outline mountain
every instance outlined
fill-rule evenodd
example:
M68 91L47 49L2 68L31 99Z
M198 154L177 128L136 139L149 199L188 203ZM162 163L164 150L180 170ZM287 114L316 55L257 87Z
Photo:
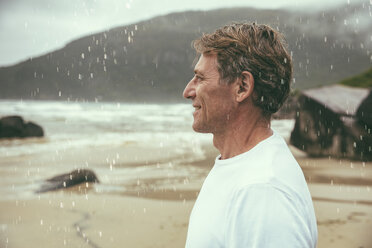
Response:
M182 92L185 85L193 75L193 62L195 62L195 53L191 46L191 41L198 37L204 32L210 32L217 28L233 21L247 21L268 24L284 33L294 60L295 79L293 88L301 89L330 84L359 73L370 67L372 62L372 27L371 4L367 1L317 12L278 10L267 10L248 8L221 9L210 11L193 11L169 14L134 24L118 27L74 40L63 48L36 58L30 59L13 66L0 68L0 99L76 99L135 102L169 102L182 101Z

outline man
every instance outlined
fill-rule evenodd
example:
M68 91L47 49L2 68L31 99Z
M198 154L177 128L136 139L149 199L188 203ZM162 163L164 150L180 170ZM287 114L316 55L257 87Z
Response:
M190 248L241 247L297 247L301 248L316 247L317 237L316 221L312 201L303 173L284 141L270 126L270 118L282 105L289 93L292 74L292 64L291 57L286 50L281 34L265 25L249 24L232 24L219 29L211 34L205 34L193 44L200 57L194 69L195 75L187 85L183 93L184 97L190 99L195 110L193 114L194 119L193 128L196 132L212 133L214 146L220 151L220 155L216 158L214 166L205 180L190 216L186 247Z

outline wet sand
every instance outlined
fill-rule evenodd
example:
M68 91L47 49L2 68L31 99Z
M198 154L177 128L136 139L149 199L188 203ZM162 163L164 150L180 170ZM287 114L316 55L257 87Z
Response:
M126 192L106 193L95 192L93 185L82 185L63 191L50 192L39 195L39 198L27 200L0 200L0 247L18 248L27 247L130 247L184 247L189 215L203 180L202 176L199 180L165 186L158 188L143 188ZM299 151L292 149L303 170L313 198L318 224L319 237L318 248L349 248L372 247L372 237L370 233L372 226L372 163L365 163L345 160L322 158L309 158ZM209 169L212 165L217 152L211 147L205 147L207 157L203 160L194 162L190 166ZM146 182L151 186L151 178Z
M83 195L60 193L52 193L47 197L43 197L39 200L31 200L12 202L1 202L1 247L121 247L183 247L185 240L185 232L187 225L187 216L191 210L193 201L188 202L153 200L135 197L92 195Z
M371 234L372 224L372 162L365 163L358 161L352 161L343 159L321 158L309 158L294 148L292 148L296 157L304 172L312 196L317 219L319 236L318 243L319 248L334 248L338 247L345 248L367 248L372 247L372 238Z

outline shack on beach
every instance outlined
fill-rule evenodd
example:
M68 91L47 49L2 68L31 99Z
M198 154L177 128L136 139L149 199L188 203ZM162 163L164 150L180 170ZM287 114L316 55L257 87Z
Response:
M371 132L372 126L371 120L372 112L372 89L356 88L339 85L332 85L332 86L310 89L303 91L298 99L297 109L295 119L295 125L290 138L290 143L296 147L304 151L310 156L324 156L341 157L359 160L372 160L372 136Z

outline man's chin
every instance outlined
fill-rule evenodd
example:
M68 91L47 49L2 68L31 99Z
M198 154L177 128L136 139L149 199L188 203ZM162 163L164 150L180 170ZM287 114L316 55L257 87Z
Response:
M210 133L210 132L207 128L200 125L197 125L195 122L192 126L192 127L195 132L202 133Z

